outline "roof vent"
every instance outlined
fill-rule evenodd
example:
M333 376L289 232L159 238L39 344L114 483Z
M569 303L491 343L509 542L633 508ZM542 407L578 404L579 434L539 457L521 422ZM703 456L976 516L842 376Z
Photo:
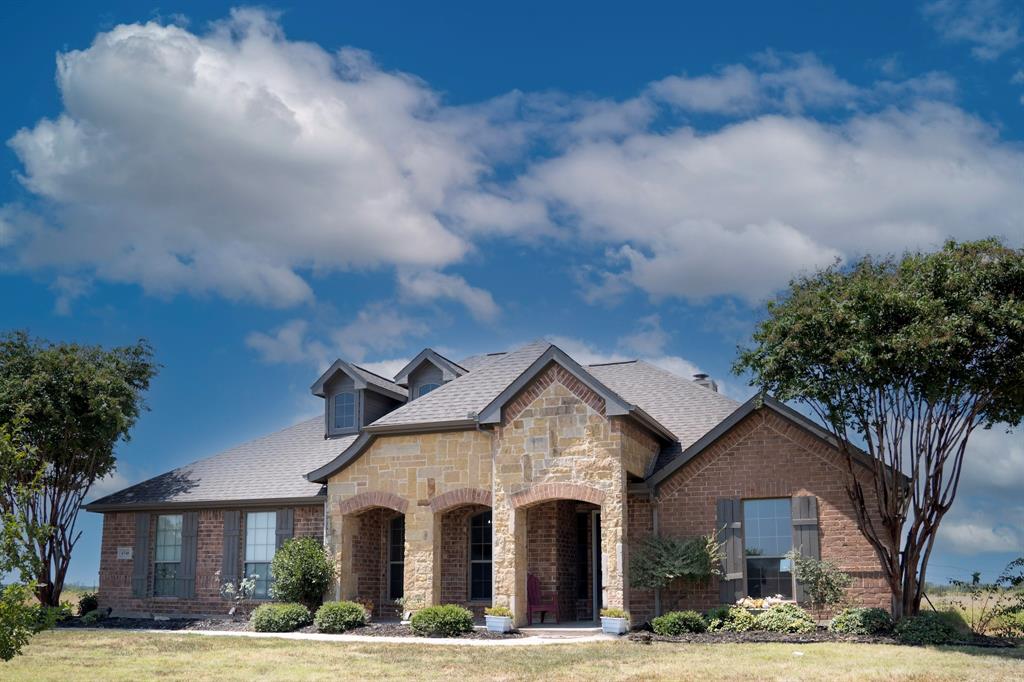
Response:
M695 383L718 393L718 384L705 373L698 373L693 375Z

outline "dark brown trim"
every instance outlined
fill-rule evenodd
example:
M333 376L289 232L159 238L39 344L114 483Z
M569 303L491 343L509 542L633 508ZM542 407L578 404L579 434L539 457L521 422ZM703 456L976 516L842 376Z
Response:
M326 494L312 497L292 498L277 498L230 500L209 500L180 502L108 504L89 504L83 507L89 512L119 512L152 511L157 512L164 511L217 509L236 508L260 508L270 506L279 507L283 505L290 506L304 506L321 505L326 502Z

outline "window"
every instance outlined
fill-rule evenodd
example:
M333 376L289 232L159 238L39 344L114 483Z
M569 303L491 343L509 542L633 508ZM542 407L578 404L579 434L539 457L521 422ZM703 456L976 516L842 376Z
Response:
M181 567L183 515L160 515L157 519L157 526L154 568L154 581L153 592L154 596L176 596L176 581Z
M417 397L421 397L438 388L439 388L440 384L436 383L427 383L420 386L418 390Z
M591 512L576 513L576 599L587 599L591 597L591 586L588 580L588 568L590 549L590 538L591 534L590 523Z
M793 599L794 587L791 561L784 557L792 548L792 535L791 500L787 498L774 499L744 500L743 505L743 523L747 595L757 598L779 594L788 599Z
M334 429L340 429L355 428L355 394L352 392L343 392L338 394L334 398Z
M492 597L492 515L490 510L471 517L470 522L470 600L485 600L489 601Z
M270 563L276 551L276 512L251 512L246 515L245 569L244 573L245 577L257 575L254 595L258 598L267 598L272 580L270 573Z
M404 567L405 533L405 516L398 516L391 520L389 528L389 599L398 599L404 597Z

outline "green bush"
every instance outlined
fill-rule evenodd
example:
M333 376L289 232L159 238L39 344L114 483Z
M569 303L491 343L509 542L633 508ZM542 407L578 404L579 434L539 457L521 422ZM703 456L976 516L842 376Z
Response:
M901 643L913 645L929 645L950 644L959 641L961 637L948 615L933 611L922 611L917 616L905 619L896 624L895 629L896 636Z
M267 603L259 606L254 610L250 618L250 622L254 630L258 632L290 632L309 624L312 619L309 609L301 603Z
M357 627L365 625L368 620L366 609L360 604L349 601L333 601L324 603L317 611L314 618L314 623L320 632L329 633L339 633Z
M756 618L755 629L781 633L807 633L814 632L816 628L815 622L805 610L794 604L788 603L778 604L759 614Z
M891 632L893 627L891 616L886 610L879 608L847 608L834 617L829 627L830 631L843 634L872 635L885 634Z
M86 626L90 626L98 624L105 616L105 613L97 609L88 612L81 616L81 623Z
M513 615L512 611L507 607L503 606L496 606L492 607L487 607L484 609L485 615L496 617L512 617Z
M600 610L600 617L617 618L622 618L629 619L629 614L625 610L618 608L605 608Z
M707 631L707 624L700 614L692 610L671 612L655 618L651 622L653 630L656 634L667 636L675 636L687 633L701 633Z
M287 540L273 557L271 568L273 582L270 589L272 597L283 602L298 602L314 609L322 602L324 594L334 577L334 566L326 550L315 538L304 537Z
M49 629L61 622L68 620L72 614L72 608L70 602L62 602L60 606L54 607L42 605L38 605L34 606L32 631L36 633Z
M411 626L417 634L435 637L454 637L472 631L473 627L473 615L469 610L454 604L426 607L416 612L411 618Z
M723 605L709 610L706 617L709 631L745 632L754 629L756 625L756 617L745 608L735 606Z
M95 592L83 592L79 598L78 603L78 613L81 615L97 610L99 607L98 594Z

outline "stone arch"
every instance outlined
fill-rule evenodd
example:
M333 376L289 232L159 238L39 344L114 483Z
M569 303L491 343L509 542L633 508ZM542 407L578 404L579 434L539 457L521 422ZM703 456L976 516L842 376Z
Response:
M409 505L407 500L393 493L381 491L372 491L357 494L340 502L339 511L341 515L351 514L375 507L381 507L405 514Z
M512 508L519 509L550 500L563 499L579 500L601 506L606 496L604 491L586 485L570 483L543 483L511 495Z
M475 505L492 506L492 495L490 490L471 488L459 488L434 497L429 501L432 513L441 513L462 505Z

